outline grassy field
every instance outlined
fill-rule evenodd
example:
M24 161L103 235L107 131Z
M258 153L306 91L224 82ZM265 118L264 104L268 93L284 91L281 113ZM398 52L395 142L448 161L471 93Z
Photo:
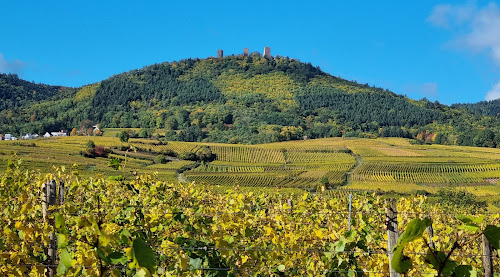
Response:
M184 172L181 180L217 185L223 190L237 185L245 188L304 190L316 191L319 186L326 185L326 189L335 189L339 191L378 191L396 193L434 193L443 187L460 187L485 199L500 199L500 149L435 145L411 145L407 139L395 138L363 139L350 138L348 139L336 138L284 142L256 145L243 145L187 142L163 142L146 139L130 139L128 143L123 143L109 133L117 133L120 129L112 129L105 137L69 137L20 141L0 141L0 167L5 168L8 160L21 160L24 168L48 172L55 166L71 170L75 164L79 174L83 176L106 177L120 175L126 178L133 178L132 174L141 173L152 174L163 180L177 182L178 178L176 170L193 164L193 161L180 160L175 158L164 164L156 162L156 157L162 153L174 152L178 154L197 151L203 147L208 148L217 156L213 162L202 164L195 168ZM108 158L90 158L82 156L80 152L86 150L86 143L91 139L96 145L108 148L113 151ZM111 158L118 158L122 160L123 169L115 170L108 166ZM125 150L130 147L141 150L137 151Z

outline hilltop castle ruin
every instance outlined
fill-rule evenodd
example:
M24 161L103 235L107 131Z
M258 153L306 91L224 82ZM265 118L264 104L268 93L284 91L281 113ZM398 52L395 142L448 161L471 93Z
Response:
M271 54L271 48L266 46L265 48L264 46L263 57L264 57L268 59L272 59L273 58ZM224 57L223 50L224 49L218 49L217 52L217 58L222 58ZM249 56L249 48L243 48L243 52L242 56L246 57Z

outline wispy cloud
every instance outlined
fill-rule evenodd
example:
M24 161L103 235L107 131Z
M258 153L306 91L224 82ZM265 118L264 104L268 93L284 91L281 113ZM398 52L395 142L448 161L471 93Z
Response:
M435 26L452 30L461 34L452 42L455 46L475 52L486 52L490 57L493 63L500 66L500 9L494 2L480 8L475 4L468 4L458 5L446 4L436 5L426 20ZM496 95L499 99L498 90L498 84L486 94L485 99L489 100L496 99L491 97Z
M22 61L17 59L9 61L7 61L2 53L0 53L0 72L3 73L10 73L21 74L23 73L25 68L26 68L26 64Z
M476 9L476 7L470 4L462 5L441 4L435 6L431 14L426 20L436 26L444 28L450 28L454 26L462 24L470 20L474 13Z
M488 101L498 99L500 98L500 82L499 82L489 91L487 93L484 99Z
M434 98L438 97L438 87L437 83L433 82L427 82L429 83L417 84L408 84L404 86L403 90L407 93L415 93L425 97Z
M433 82L429 83L424 83L421 88L421 93L424 95L430 96L437 97L438 93L438 88L437 83Z

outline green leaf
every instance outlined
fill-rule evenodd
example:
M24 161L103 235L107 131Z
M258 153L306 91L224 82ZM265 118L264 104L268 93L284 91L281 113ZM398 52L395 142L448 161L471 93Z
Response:
M475 218L471 216L457 215L457 219L458 219L466 225L463 225L459 226L459 228L468 230L473 232L474 233L479 230L479 226L477 225L479 224L483 221L484 217L485 216L480 216L476 218Z
M434 252L434 255L429 251L426 257L426 260L431 264L434 269L439 270L439 269L442 264L446 259L447 255L443 252L442 251L438 251ZM458 263L450 259L446 261L446 263L442 272L445 276L451 275L456 267L458 266Z
M341 237L338 241L334 243L336 253L337 252L343 252L345 248L346 240L345 238Z
M154 252L148 244L141 238L136 238L133 242L133 250L135 258L140 266L149 269L150 271L154 271L155 263L155 254Z
M500 249L500 226L488 225L487 226L483 232L487 239L494 249Z
M477 226L473 225L469 225L463 224L464 225L459 225L458 227L459 229L471 231L472 233L476 233L480 228Z
M61 214L57 213L55 215L55 226L57 230L61 229L64 225L64 218Z
M394 270L399 273L405 273L413 267L412 264L412 260L408 257L403 254L403 247L399 248L397 248L393 255L393 257L391 261L391 265Z
M124 254L125 253L119 252L113 252L109 254L107 258L110 260L111 264L116 264L114 265L121 263L119 264L124 264L126 263L128 259L127 258Z
M144 277L148 276L148 274L144 269L140 269L135 273L134 277Z
M281 272L284 272L285 270L285 265L282 264L278 266L278 270Z
M59 232L57 241L58 243L58 248L62 249L67 247L67 239L66 235L62 234L61 235Z
M391 261L391 265L396 272L401 273L405 273L412 268L412 263L411 259L403 254L404 247L410 242L422 237L424 232L427 227L431 225L431 220L427 218L423 219L415 218L407 225L406 229L403 233L398 239L398 243L394 249L394 253L393 257Z
M101 248L97 248L97 253L101 260L105 262L106 264L107 265L111 263L110 259L105 255Z
M191 258L189 262L189 266L190 264L192 268L196 269L200 269L202 266L202 259L200 258L194 258L196 259Z
M230 244L232 244L234 242L234 238L233 236L225 235L224 238L224 240Z
M471 272L473 271L472 266L468 265L459 265L461 266L457 266L454 270L454 276L459 277L470 277L472 276Z
M62 249L61 251L59 265L57 271L58 275L64 275L72 266L72 259L67 249Z
M431 220L428 218L423 219L415 218L407 225L406 229L400 237L399 237L397 246L398 248L401 244L403 246L410 242L422 237L423 234L426 228L432 224Z

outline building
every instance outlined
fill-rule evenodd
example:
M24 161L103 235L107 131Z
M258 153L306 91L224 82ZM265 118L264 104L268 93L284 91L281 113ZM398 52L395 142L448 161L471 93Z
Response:
M243 56L246 57L247 57L249 53L249 49L248 48L244 48L243 51Z
M5 140L17 140L17 138L10 134L5 134L4 139Z
M51 132L51 135L55 137L63 137L67 136L67 133L61 130L60 132Z
M26 139L24 140L29 139L33 139L37 137L39 135L35 134L27 133L25 134L23 134L21 138L22 139Z
M47 132L43 135L44 138L48 138L52 136L49 134L51 133Z
M0 140L4 140L4 135L2 134L0 134Z
M221 49L217 50L217 58L223 58L223 51L224 50Z
M262 55L266 58L270 59L272 58L271 53L271 48L266 46L264 49L264 54Z

